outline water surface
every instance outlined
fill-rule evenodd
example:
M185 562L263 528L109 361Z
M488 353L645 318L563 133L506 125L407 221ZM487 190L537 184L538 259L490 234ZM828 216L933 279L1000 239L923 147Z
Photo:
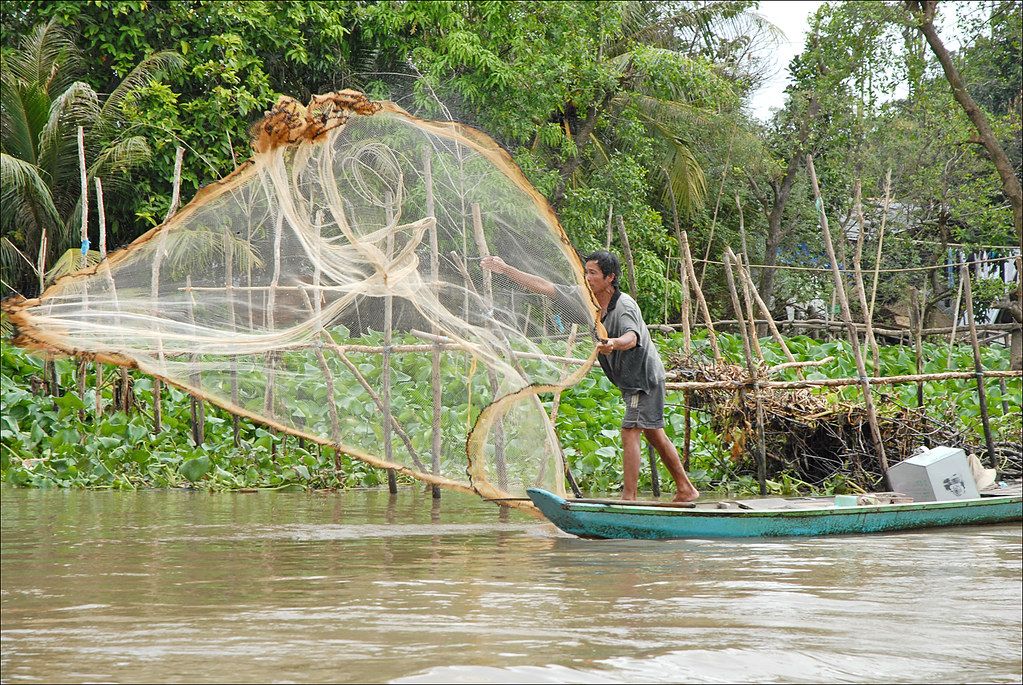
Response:
M405 489L394 499L385 492L209 494L184 491L121 492L41 491L4 488L0 535L0 675L5 682L305 682L635 682L809 682L1020 682L1023 669L1023 604L1021 527L1017 524L867 536L746 541L588 541L571 538L522 513L500 514L493 505L447 492L438 506L421 490Z

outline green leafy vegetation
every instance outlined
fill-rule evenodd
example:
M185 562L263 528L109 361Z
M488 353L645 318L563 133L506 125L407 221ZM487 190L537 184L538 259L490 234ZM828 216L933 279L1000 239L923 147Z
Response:
M197 448L192 440L189 395L167 387L163 395L163 432L152 434L152 379L135 375L136 410L111 412L112 389L108 383L103 390L104 414L96 421L91 374L84 403L75 391L73 360L55 361L62 393L55 397L33 392L43 374L42 360L6 343L2 353L0 444L3 482L30 487L80 487L97 488L188 487L221 490L256 488L336 488L377 486L387 481L384 472L342 454L336 470L333 451L273 432L242 419L238 446L234 445L232 416L214 406L206 405L205 442ZM621 444L619 428L624 410L619 393L596 368L583 381L562 394L556 429L574 475L588 493L610 493L621 489ZM691 477L699 488L751 495L757 490L752 455L746 454L734 461L704 412L692 411ZM975 385L971 379L928 382L925 387L925 409L936 420L955 423L970 443L983 444ZM998 381L987 381L988 407L997 440L1017 441L1021 428L1023 381L1010 378L1003 396ZM794 355L802 361L834 356L836 360L809 373L808 378L847 377L856 375L848 344L841 341L818 342L802 335L786 339ZM955 346L949 367L947 345L925 344L925 374L973 368L969 347ZM823 483L806 483L784 472L768 484L772 493L843 492L847 476L839 474ZM891 345L882 349L882 375L908 375L916 372L913 350ZM681 393L669 393L665 431L681 451L684 429ZM901 385L887 392L881 411L897 411L899 405L916 406L916 385ZM397 410L425 453L429 447L429 426L415 423L413 418L426 412ZM727 361L739 363L742 353L740 338L724 333L718 338ZM1002 347L984 348L986 368L1008 368L1008 352ZM464 459L460 436L445 436L445 458ZM656 337L663 355L681 349L681 335ZM774 342L762 342L767 364L785 361ZM834 400L859 401L859 388L849 387L833 394ZM305 407L295 407L310 416L323 412L322 402L311 397ZM416 379L423 371L408 363L394 373ZM357 419L361 411L373 411L352 400L344 409ZM473 380L478 398L488 392L483 373ZM643 467L640 488L650 490L650 472ZM775 374L779 380L796 378L794 369ZM449 408L464 422L467 406ZM671 484L667 472L659 465L661 482ZM698 351L706 341L697 335L695 342ZM366 373L371 377L379 371L367 364Z

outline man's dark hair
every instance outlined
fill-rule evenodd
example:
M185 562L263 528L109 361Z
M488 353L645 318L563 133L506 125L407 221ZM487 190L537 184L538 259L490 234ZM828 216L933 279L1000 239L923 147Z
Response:
M584 264L592 261L596 262L602 273L606 277L612 274L615 276L612 285L616 290L620 289L621 271L620 261L617 256L605 250L599 250L587 255L584 259Z

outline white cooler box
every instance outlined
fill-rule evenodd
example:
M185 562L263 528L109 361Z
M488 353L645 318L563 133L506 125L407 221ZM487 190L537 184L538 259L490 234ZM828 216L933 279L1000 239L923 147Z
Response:
M941 446L933 448L894 465L888 471L889 480L893 490L911 496L917 502L940 501L970 499L979 497L976 483L964 451L959 448Z

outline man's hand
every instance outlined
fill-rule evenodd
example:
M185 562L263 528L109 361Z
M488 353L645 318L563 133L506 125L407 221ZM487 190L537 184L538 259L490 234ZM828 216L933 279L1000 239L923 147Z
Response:
M487 269L500 274L507 274L510 268L503 259L497 256L488 256L481 259L480 264L483 269Z
M596 348L599 354L607 355L614 351L623 351L631 349L637 346L638 342L638 338L634 332L630 330L620 337L604 340L597 344Z

